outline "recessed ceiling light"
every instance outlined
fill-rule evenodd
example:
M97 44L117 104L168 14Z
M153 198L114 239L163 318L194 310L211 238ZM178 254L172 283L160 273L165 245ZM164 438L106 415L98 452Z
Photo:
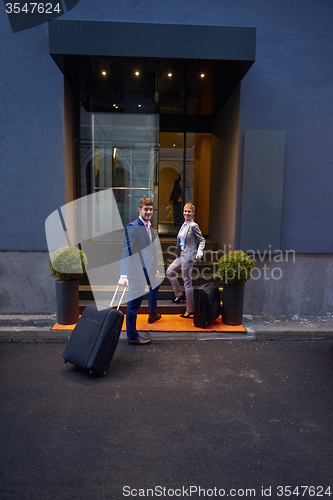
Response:
M107 71L106 70L102 70L101 73L104 77L105 76L107 75Z
M138 72L137 70L135 73L136 76L139 76L140 74L139 70Z
M205 74L203 73L199 76L202 78L206 77L205 76Z
M171 72L169 72L167 76L170 77L172 77L173 76Z
M141 106L142 108L142 104L138 104L139 109Z

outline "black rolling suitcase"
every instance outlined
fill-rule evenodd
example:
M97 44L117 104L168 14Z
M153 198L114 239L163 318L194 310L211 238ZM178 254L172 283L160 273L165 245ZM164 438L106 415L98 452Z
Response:
M91 304L87 305L82 314L69 339L63 355L64 360L84 369L89 370L90 374L94 373L105 377L117 346L124 318L124 314L119 309L122 300L126 290L126 286L123 291L117 309L112 308L114 300L119 288L119 284L114 294L113 298L109 307L99 310L95 304Z
M220 314L220 293L218 287L211 283L207 283L202 285L194 290L194 301L195 305L194 318L194 325L197 327L205 328L215 321L215 320Z

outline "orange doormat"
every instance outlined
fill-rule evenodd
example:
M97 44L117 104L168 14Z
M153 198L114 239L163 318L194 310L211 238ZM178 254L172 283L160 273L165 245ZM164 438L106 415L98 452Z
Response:
M157 331L161 332L164 331L172 332L191 331L207 331L230 332L246 333L246 328L242 325L232 326L223 324L219 318L209 326L203 329L194 326L193 319L185 319L175 314L171 315L164 314L161 319L152 324L148 324L148 314L138 314L137 319L137 329L140 331ZM60 325L56 323L52 328L52 330L72 330L77 324L69 325ZM124 332L126 329L126 319L125 317L122 329Z

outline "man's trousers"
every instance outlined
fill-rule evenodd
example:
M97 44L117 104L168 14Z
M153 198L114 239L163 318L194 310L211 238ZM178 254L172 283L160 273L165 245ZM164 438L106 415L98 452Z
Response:
M140 336L137 330L136 326L137 318L137 314L142 302L143 298L145 294L146 282L143 282L143 280L129 280L129 300L127 304L126 319L127 336L129 340L134 340ZM157 298L159 289L159 285L153 289L150 285L148 296L148 310L149 314L153 313L157 311Z

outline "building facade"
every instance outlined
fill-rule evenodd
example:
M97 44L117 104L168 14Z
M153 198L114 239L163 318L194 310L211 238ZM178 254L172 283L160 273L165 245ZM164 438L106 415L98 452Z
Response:
M86 0L81 1L60 19L13 34L6 13L1 13L1 47L2 203L0 259L1 280L0 313L54 312L54 282L49 275L45 220L51 213L70 201L112 187L124 224L135 217L138 198L147 194L155 199L154 223L162 237L174 233L182 205L193 200L197 208L196 217L204 234L224 248L241 249L252 254L256 263L252 279L246 285L245 310L246 314L323 315L333 312L333 233L333 203L330 191L333 181L333 145L331 139L333 120L333 36L330 23L333 5L323 0L315 3L311 0L255 0L195 2L186 0L159 3L124 1L90 3Z

